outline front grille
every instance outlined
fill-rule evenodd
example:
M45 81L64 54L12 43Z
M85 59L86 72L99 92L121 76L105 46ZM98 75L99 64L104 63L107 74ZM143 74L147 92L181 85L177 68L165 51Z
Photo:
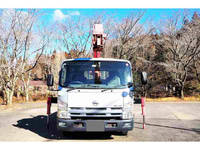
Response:
M72 107L69 109L74 110L81 110L83 108L79 107Z
M111 115L121 115L121 113L111 113Z
M106 110L106 108L86 108L86 110Z
M82 115L79 113L71 113L71 115Z
M97 115L102 116L100 115L104 116L103 115L105 116L107 114L103 113L86 113L87 116L91 115L95 116L93 115Z
M78 120L121 120L121 117L91 117L77 116L73 117L75 116L71 117L71 119Z
M114 110L121 110L123 108L117 107L114 107L110 109Z
M69 108L69 113L72 119L105 119L103 120L112 119L120 119L122 116L122 108L120 107L107 107L109 108L105 107L98 108L82 107L73 107Z

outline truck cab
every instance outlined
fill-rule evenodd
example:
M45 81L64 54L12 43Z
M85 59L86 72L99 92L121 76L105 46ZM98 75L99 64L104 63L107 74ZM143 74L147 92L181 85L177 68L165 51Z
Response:
M117 59L99 58L80 58L76 59L69 59L64 61L61 65L61 69L59 75L59 82L57 102L58 103L57 118L57 129L64 132L118 132L124 135L128 134L128 131L133 129L134 123L133 112L134 96L132 76L132 68L130 62L126 60Z

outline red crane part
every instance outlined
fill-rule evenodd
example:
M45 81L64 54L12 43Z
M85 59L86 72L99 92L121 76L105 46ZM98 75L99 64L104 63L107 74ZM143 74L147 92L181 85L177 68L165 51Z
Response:
M51 111L51 97L48 97L47 104L47 114L50 115Z
M50 121L51 107L52 102L53 103L57 103L57 97L48 97L47 102L47 128L49 129L50 125Z
M101 57L101 52L103 51L104 41L106 38L106 34L104 34L103 25L101 24L94 24L93 29L93 36L92 40L93 48L93 56L94 58L98 58Z
M141 100L141 106L143 118L143 129L145 129L145 108L144 110L145 104L145 97L142 97Z
M94 58L97 58L101 57L101 50L93 49L94 54L93 55Z

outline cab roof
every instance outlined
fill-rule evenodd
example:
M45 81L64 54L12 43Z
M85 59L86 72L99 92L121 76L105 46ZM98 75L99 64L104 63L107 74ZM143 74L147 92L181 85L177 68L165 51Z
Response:
M77 58L75 59L67 59L63 61L63 63L67 61L115 61L124 62L131 63L127 60L121 59L107 58Z

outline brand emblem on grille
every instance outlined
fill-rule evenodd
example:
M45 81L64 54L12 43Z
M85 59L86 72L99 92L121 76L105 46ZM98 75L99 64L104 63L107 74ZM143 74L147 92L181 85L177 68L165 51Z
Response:
M97 106L99 103L95 100L91 103L95 106Z

